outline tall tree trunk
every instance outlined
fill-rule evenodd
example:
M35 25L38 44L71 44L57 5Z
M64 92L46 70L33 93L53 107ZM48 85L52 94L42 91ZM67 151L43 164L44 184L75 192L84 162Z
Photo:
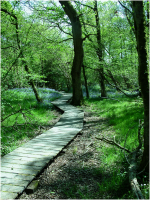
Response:
M100 79L101 93L101 97L107 97L105 85L104 79L105 80L104 76L104 72L103 65L100 63L103 61L102 50L102 45L101 36L100 25L98 13L97 4L97 0L94 0L94 6L95 18L96 22L97 38L97 42L98 46L96 50L97 55L99 59L100 64L99 75Z
M71 73L72 79L73 93L72 104L77 106L81 105L83 98L82 90L81 85L81 70L83 62L83 49L82 42L83 44L82 35L81 24L77 13L76 11L71 4L70 1L59 1L63 8L65 12L69 18L71 22L72 28L73 37L74 47L74 57L72 69Z
M87 82L87 78L85 72L85 65L83 64L82 66L83 70L83 74L85 83L86 93L86 97L89 98L89 94Z
M143 170L146 166L146 171L149 171L149 87L148 78L147 59L146 45L144 21L143 5L143 1L132 1L132 5L134 22L137 45L138 59L139 64L138 69L138 73L139 85L140 87L143 100L144 108L144 150L141 164L140 165L140 170Z

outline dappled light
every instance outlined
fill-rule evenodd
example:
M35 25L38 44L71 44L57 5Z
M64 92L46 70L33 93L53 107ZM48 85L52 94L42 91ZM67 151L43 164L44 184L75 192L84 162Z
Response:
M148 57L149 51L149 1L105 1L101 0L59 1L41 1L37 0L23 1L9 1L1 1L1 132L2 180L2 194L1 199L111 199L149 199L149 84L148 71L149 61Z

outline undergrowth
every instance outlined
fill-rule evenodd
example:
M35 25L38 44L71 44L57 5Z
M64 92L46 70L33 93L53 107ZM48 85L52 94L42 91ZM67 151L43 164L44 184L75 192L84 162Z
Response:
M76 176L74 182L68 180L68 183L65 179L64 183L61 182L61 189L66 199L92 199L96 198L101 199L134 199L129 185L128 170L129 165L124 157L128 158L128 154L115 146L106 143L97 139L95 139L93 143L93 147L100 160L100 165L96 165L95 169L92 165L88 165L88 160L86 165L81 167L78 162L77 168L68 168L70 174L72 169L74 174L81 171L89 176L93 176L95 183L91 187L90 183L83 181L83 185L79 185L78 182L81 182L82 176ZM127 97L114 90L108 92L108 98L100 98L100 93L96 90L90 90L90 99L85 99L82 109L87 113L92 113L92 117L100 119L100 124L93 122L93 126L89 127L92 131L94 137L101 137L103 136L111 140L114 140L123 147L124 146L132 152L138 145L138 129L139 119L144 119L144 112L142 100L140 97ZM3 118L8 115L13 111L14 112L18 109L28 109L19 113L11 116L2 123L2 153L3 155L11 151L18 146L22 144L22 142L29 140L35 136L34 129L42 125L47 125L51 119L55 118L56 116L50 101L58 97L54 91L39 89L40 95L44 100L44 102L39 104L35 100L35 98L30 89L26 91L24 89L8 90L2 98L2 110ZM145 199L149 199L149 174L145 173L137 176L141 191L145 197ZM72 150L71 158L76 156L79 153L76 145ZM89 135L87 139L91 140L91 136ZM56 184L56 191L59 184ZM56 193L53 190L49 193ZM143 134L143 128L140 133Z
M43 126L47 126L51 124L50 121L53 119L57 118L57 116L54 107L50 102L62 96L59 93L54 90L46 88L38 88L39 95L43 99L43 103L38 103L36 100L35 96L31 88L14 88L16 89L11 89L6 91L2 93L1 112L2 116L1 131L1 154L2 156L10 152L29 140L36 136L38 133L38 129Z
M99 117L106 120L107 124L103 126L98 134L99 137L105 137L110 140L114 140L123 147L125 147L131 151L133 151L138 145L138 131L139 119L143 120L144 116L144 111L143 107L142 98L138 97L127 97L117 92L112 93L108 93L108 98L99 98L101 97L86 99L85 97L85 104L84 108L85 110L94 114L94 116ZM103 171L111 173L108 179L106 178L98 184L99 188L100 196L103 194L104 197L108 199L113 197L117 199L134 199L130 187L128 179L128 169L129 165L126 160L125 155L128 159L128 155L123 151L115 146L105 143L99 140L94 143L98 145L97 150L102 153L101 159ZM141 190L146 199L149 199L149 174L145 173L143 175L138 177L138 181L140 185ZM89 194L88 196L84 196L84 198L89 198ZM143 134L143 128L140 133Z

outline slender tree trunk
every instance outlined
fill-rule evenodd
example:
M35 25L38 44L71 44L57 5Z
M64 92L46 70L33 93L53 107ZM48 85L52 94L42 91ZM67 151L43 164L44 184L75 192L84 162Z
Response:
M129 80L126 76L122 76L127 87L127 89L128 89L132 88L131 83L130 85Z
M82 101L83 101L83 97L81 85L81 70L83 62L83 49L82 42L83 44L82 35L81 24L77 13L76 11L71 4L70 1L59 1L63 8L65 12L69 18L71 22L72 28L73 37L74 47L74 57L72 69L71 73L72 79L73 93L72 104L77 106L81 105Z
M117 88L119 87L117 82L114 77L111 71L107 69L107 70L109 74L109 76L115 85L116 86L116 90L119 91L121 91Z
M17 17L12 11L11 13L6 9L1 9L1 11L2 11L9 15L15 19L15 23L14 23L16 31L16 36L18 47L20 51L19 55L18 55L17 59L20 58L24 58L22 49L21 48L19 34L18 18ZM28 82L31 86L34 92L36 98L38 102L42 102L42 99L39 97L38 92L35 85L33 80L29 80ZM24 60L23 62L25 65L25 69L28 74L29 74L29 69L26 62ZM15 62L17 61L16 59Z
M32 79L31 80L29 76L27 77L28 79L29 86L30 84L32 88L35 95L36 99L38 102L42 102L42 100L39 95L37 89L33 80ZM28 73L26 74L30 74L30 71L28 66L25 60L22 61L26 72ZM20 48L21 54L21 58L24 58L22 50Z
M28 82L31 86L35 95L36 99L38 102L42 102L42 100L39 95L36 87L33 80L32 79L30 80L29 76L28 78ZM24 65L25 69L25 71L29 74L30 73L29 70L28 66L24 60L25 67Z
M140 167L140 170L144 170L142 169L146 168L146 171L149 171L149 87L148 78L147 59L146 44L144 22L143 3L143 1L132 1L132 5L134 22L136 38L137 43L138 61L139 64L138 69L138 73L139 85L140 87L143 100L144 108L144 150L142 160Z
M87 82L87 78L85 72L85 68L84 63L82 66L83 70L83 74L85 83L86 93L86 97L89 98L89 94Z
M105 81L104 75L104 71L103 67L101 63L103 61L102 50L102 45L101 36L100 25L98 13L97 4L97 0L94 0L94 6L95 18L96 22L97 34L97 42L98 46L96 50L97 55L99 59L100 64L99 75L100 79L101 93L101 97L107 97L105 85L104 79Z

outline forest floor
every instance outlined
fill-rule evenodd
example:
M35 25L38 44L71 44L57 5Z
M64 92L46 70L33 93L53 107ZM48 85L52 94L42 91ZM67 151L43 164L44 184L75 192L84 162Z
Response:
M70 144L65 147L62 151L46 169L37 178L39 185L36 191L32 194L28 194L27 195L25 191L18 199L113 199L117 198L122 197L125 191L129 189L129 185L121 182L117 186L118 182L114 180L114 186L112 183L112 179L110 182L110 178L114 176L114 172L111 168L116 168L121 169L122 167L119 162L119 160L115 167L113 163L108 169L107 163L103 163L101 158L106 156L102 150L103 145L104 146L109 148L110 144L108 144L96 139L96 137L103 136L107 137L113 136L113 127L109 126L107 118L96 117L94 112L88 112L84 106L82 107L85 112L84 123L84 127L82 131L78 134Z

